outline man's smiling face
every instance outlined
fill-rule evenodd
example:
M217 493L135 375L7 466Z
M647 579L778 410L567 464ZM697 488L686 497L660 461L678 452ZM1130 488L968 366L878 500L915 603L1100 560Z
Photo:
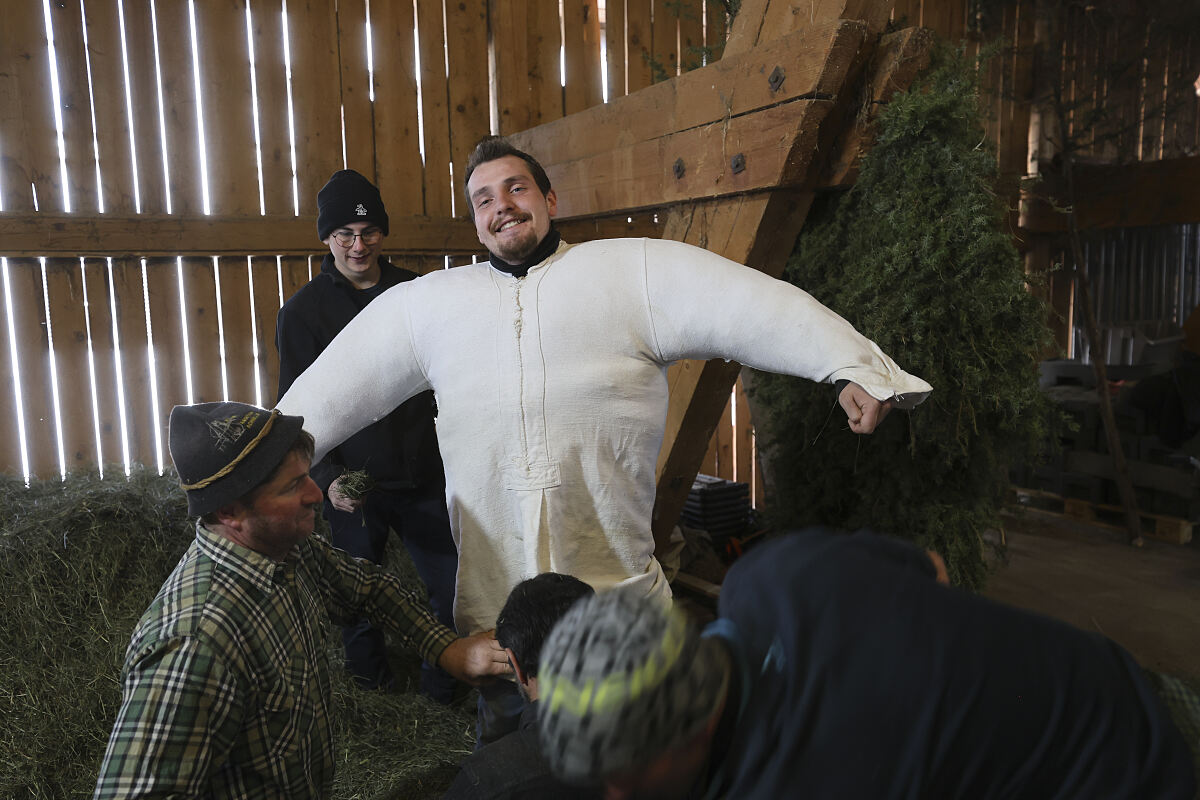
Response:
M519 157L512 155L479 164L472 173L467 186L471 201L478 240L492 253L509 264L519 264L529 257L549 231L551 222L556 213L556 197L552 188L545 196L541 193L527 163Z

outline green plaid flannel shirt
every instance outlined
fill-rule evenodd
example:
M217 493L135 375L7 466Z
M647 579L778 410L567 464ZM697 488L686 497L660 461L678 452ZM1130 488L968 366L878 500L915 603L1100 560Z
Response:
M236 544L198 525L196 538L134 630L122 673L124 696L104 757L94 797L314 798L328 796L333 774L334 753L331 732L331 691L327 643L331 620L341 623L365 616L393 633L431 664L455 638L397 578L364 561L355 560L314 535L295 548L283 564Z

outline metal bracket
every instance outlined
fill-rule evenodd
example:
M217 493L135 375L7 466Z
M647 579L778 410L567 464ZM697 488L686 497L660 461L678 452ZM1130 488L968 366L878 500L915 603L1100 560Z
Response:
M772 93L779 91L785 79L786 75L785 71L780 66L776 66L768 78L769 87Z
M673 165L673 173L676 179L680 179L685 175L686 167L682 157L676 159Z
M745 170L745 164L746 160L743 153L737 153L731 160L730 164L732 173L737 174Z

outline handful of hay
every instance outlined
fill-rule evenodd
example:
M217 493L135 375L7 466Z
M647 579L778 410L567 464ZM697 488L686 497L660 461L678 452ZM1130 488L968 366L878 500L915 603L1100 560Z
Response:
M338 480L338 487L341 493L351 500L356 501L362 499L376 487L376 480L364 470L355 470L344 473Z

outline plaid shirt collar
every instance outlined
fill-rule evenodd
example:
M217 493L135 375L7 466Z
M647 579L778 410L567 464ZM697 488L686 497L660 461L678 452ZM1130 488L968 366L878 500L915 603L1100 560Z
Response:
M299 546L293 546L285 562L278 562L271 558L241 545L222 535L212 531L197 519L196 528L196 542L201 553L220 565L252 583L269 595L286 572L294 570L300 558Z

